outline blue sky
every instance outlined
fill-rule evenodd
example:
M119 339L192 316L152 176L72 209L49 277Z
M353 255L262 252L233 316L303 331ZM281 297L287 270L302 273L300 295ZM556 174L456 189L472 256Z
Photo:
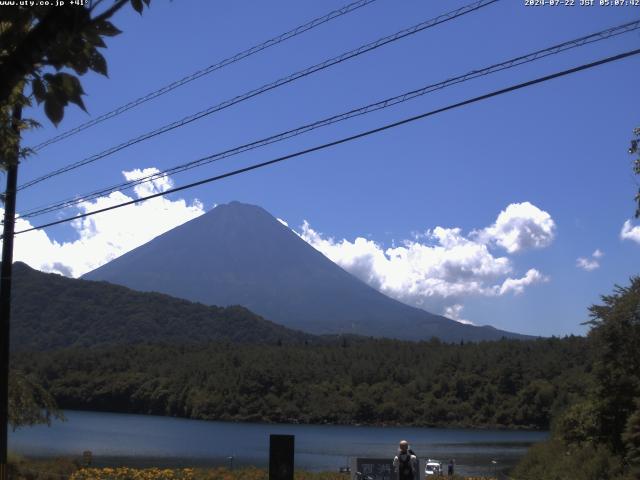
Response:
M165 199L17 238L16 257L44 270L78 275L219 204L235 200L260 205L348 270L391 296L438 313L517 332L541 335L585 334L588 306L639 271L640 229L621 239L621 230L634 211L633 196L637 188L627 150L633 127L639 126L637 81L640 59L635 57L449 112L272 167L172 195ZM504 0L481 10L422 32L285 86L62 176L19 192L18 212L116 183L138 174L135 169L166 168L484 66L639 18L638 7L525 7L523 1ZM89 114L100 114L345 4L339 1L217 2L204 1L170 2L155 0L143 16L124 10L113 22L125 33L108 41L109 80L92 74L83 79ZM207 76L136 109L47 148L22 164L21 183L192 113L389 34L465 4L458 1L440 2L379 0L370 5L252 57ZM339 138L529 79L639 47L639 31L456 86L403 104L172 177L168 180L100 200L99 205L182 184ZM24 137L26 145L35 144L92 117L72 106L57 130L36 110L28 114L41 120L45 127ZM73 210L29 220L33 225L78 212Z

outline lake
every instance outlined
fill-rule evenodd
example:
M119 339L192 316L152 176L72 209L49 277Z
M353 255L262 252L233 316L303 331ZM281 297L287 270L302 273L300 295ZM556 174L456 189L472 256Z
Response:
M51 427L41 426L22 428L9 434L9 450L31 457L81 457L83 451L91 450L96 465L179 466L249 465L268 466L269 434L295 434L295 468L315 471L336 470L355 457L394 457L399 440L406 439L420 458L435 458L446 464L450 458L455 458L457 474L477 475L491 471L493 459L502 468L512 466L523 456L529 446L548 437L546 432L462 429L272 424L215 422L155 416L73 411L65 411L66 422L54 422Z

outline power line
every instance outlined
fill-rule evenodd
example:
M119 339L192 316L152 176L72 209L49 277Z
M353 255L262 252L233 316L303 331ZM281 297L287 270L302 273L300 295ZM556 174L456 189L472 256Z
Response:
M287 76L193 114L127 141L96 154L51 172L19 186L17 190L22 190L61 174L68 172L106 157L131 146L183 126L266 92L290 83L378 48L389 43L396 41L437 25L446 22L495 3L500 0L479 0L454 10L377 40Z
M35 146L33 150L38 151L100 123L116 116L193 81L269 48L308 31L332 20L375 2L377 0L359 0L350 4L346 5L323 16L314 19L289 31L268 40L195 72L117 108L84 123L76 127L61 133Z
M306 133L310 131L358 116L389 107L450 86L528 63L578 47L607 39L636 30L640 27L640 19L628 23L607 29L549 47L496 64L439 82L336 115L274 135L221 152L206 156L147 176L108 187L80 196L56 202L43 207L39 207L22 214L21 218L31 218L82 203L116 191L126 190L140 184L162 178L171 174L180 173L210 163Z
M392 35L387 36L302 70L220 103L149 132L79 161L51 172L19 186L19 190L24 189L53 177L96 161L133 145L193 122L218 111L222 110L253 97L335 65L378 48L392 42L474 11L494 3L500 0L480 0L470 4L400 31Z
M640 53L640 48L619 54L566 70L558 72L498 90L457 103L398 121L386 125L337 140L263 162L178 187L108 207L29 228L14 233L14 235L25 233L72 221L141 202L216 181L271 165L362 138L387 130L448 111L537 84L626 58Z

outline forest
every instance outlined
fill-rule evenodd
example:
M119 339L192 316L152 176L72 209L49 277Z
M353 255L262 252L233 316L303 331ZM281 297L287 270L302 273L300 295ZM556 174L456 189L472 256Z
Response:
M617 286L612 294L602 296L602 304L590 306L591 328L587 339L594 354L589 386L584 395L571 402L567 408L552 416L552 436L550 440L532 447L513 473L514 477L523 480L551 479L618 480L640 479L640 277L634 277L627 287Z
M512 340L458 344L445 344L437 340L416 343L391 340L346 338L323 345L241 345L230 343L212 343L204 345L146 345L67 349L49 352L15 354L14 365L28 375L39 379L63 408L167 415L212 420L354 424L394 424L424 426L461 426L547 429L554 414L582 396L589 387L589 375L593 362L593 351L581 336L527 341Z

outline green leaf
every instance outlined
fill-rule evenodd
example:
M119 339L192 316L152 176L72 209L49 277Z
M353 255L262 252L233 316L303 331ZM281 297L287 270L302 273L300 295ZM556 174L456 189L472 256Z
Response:
M118 29L110 22L106 20L95 23L95 30L99 35L111 37L123 33Z
M56 75L60 80L61 89L65 97L63 101L69 101L77 105L85 111L86 109L82 100L81 96L84 92L79 79L72 75L65 73L60 73Z
M50 73L47 73L43 75L43 77L46 83L50 86L54 84L57 84L58 80L57 80L55 75Z
M98 52L95 48L90 55L89 62L89 66L92 70L105 76L108 76L107 65L106 61L103 55Z
M33 119L28 118L23 120L24 125L25 125L24 129L26 130L38 128L41 128L41 124L37 121Z
M37 76L32 82L32 90L38 104L41 104L45 99L46 93L46 89L42 80Z
M91 29L87 29L84 33L84 37L86 38L87 42L95 47L106 48L106 44L101 37L95 30Z
M83 75L88 72L90 60L88 56L84 52L77 55L69 60L69 65L74 71L80 75Z
M64 114L64 104L60 102L58 98L53 95L49 95L45 101L44 109L47 116L54 125L57 126L63 118Z
M140 14L142 14L143 9L143 5L142 0L131 0L131 4L134 9Z

